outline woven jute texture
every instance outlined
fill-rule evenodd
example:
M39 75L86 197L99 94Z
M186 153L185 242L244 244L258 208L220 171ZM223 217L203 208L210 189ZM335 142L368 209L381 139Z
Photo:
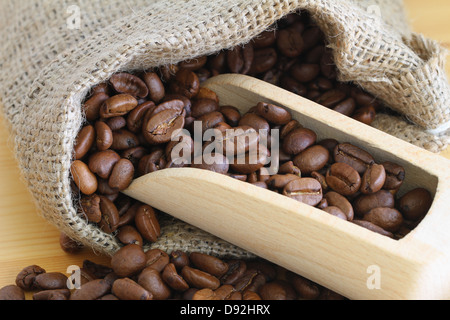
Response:
M75 138L84 121L80 104L91 87L106 80L115 72L145 69L217 52L247 42L287 14L302 9L307 10L324 32L332 49L341 81L354 81L403 116L395 117L380 115L373 125L393 135L437 153L448 145L448 135L450 92L443 66L445 53L437 43L409 31L401 1L321 0L237 0L233 1L187 0L170 0L152 1L136 0L118 1L56 0L38 1L2 0L0 11L0 29L2 49L0 53L0 96L4 114L11 132L16 155L25 180L43 217L69 236L101 253L113 254L120 246L113 235L106 234L83 219L77 212L70 186L70 168ZM201 251L229 257L250 257L252 254L182 222L166 217L162 221L162 238L153 247L171 250Z

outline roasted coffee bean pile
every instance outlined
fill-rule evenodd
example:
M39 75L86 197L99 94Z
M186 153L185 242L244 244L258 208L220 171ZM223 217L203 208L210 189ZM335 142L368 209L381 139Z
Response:
M374 121L377 112L396 114L373 96L351 83L342 83L337 80L337 69L335 65L331 50L327 45L323 32L312 20L309 14L303 11L288 15L280 20L270 28L243 46L239 46L210 55L163 67L162 72L162 79L169 82L177 71L183 68L195 71L201 82L219 74L232 73L248 75L268 82L316 102L324 106L369 125Z
M159 213L150 206L131 199L121 193L136 177L163 169L188 166L216 172L269 189L392 238L400 238L407 233L424 217L432 202L431 194L423 189L413 190L396 201L396 193L402 185L406 174L404 168L392 162L377 163L373 156L357 146L328 139L318 141L316 132L292 118L290 113L281 106L260 102L243 115L235 106L220 106L217 94L206 88L200 88L200 83L196 73L187 69L180 69L166 86L161 80L159 69L140 74L122 73L115 74L109 81L96 87L84 105L87 123L80 131L74 151L75 160L71 168L75 194L80 196L80 214L92 223L96 223L105 232L115 234L123 244L149 242L155 242L160 235ZM202 135L209 129L213 130L215 140L193 142L196 122ZM270 157L271 137L276 129L279 136L279 158ZM205 150L213 145L214 162L207 161ZM172 134L181 129L187 129L184 133L173 140ZM262 133L267 133L268 144L261 144ZM267 166L273 167L275 161L276 171L269 174ZM176 156L172 159L174 150L182 150ZM202 143L201 147L195 151L195 143ZM186 159L188 163L180 163L179 159Z
M79 288L75 287L77 280L73 274L68 276L59 272L48 272L40 266L34 265L29 266L20 271L14 284L0 288L0 300L25 300L28 291L34 300L201 300L343 300L347 298L271 263L260 259L250 261L238 260L222 260L212 256L195 252L188 254L181 251L174 251L169 254L158 249L152 249L145 252L138 244L130 244L123 247L112 257L110 266L100 265L88 260L84 261L79 271ZM68 280L73 286L69 288L67 284Z

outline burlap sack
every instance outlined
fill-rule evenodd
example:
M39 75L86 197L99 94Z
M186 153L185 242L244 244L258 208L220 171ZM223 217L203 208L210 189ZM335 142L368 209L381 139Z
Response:
M106 80L115 72L149 68L209 54L247 42L285 15L298 9L307 9L325 33L333 50L341 81L354 81L412 121L380 115L374 125L382 130L433 151L441 150L448 145L448 136L444 132L450 122L449 107L449 89L443 66L443 51L437 43L412 33L408 28L401 1L315 0L246 0L224 1L194 0L190 1L160 0L95 1L73 0L32 1L2 0L0 10L0 29L2 49L0 53L0 94L3 111L14 140L15 152L24 178L44 218L71 237L101 253L113 254L120 246L113 235L106 234L84 220L77 212L70 186L70 167L75 138L84 121L80 105L91 87ZM186 224L167 217L162 221L163 237L153 246L168 250L177 249L202 251L220 256L247 257L251 254Z

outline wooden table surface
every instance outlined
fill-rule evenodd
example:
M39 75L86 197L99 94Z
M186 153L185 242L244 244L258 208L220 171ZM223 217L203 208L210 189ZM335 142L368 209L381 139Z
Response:
M0 128L0 273L0 287L14 283L17 273L23 268L32 264L39 265L48 271L57 271L65 273L70 265L82 265L83 260L88 259L98 263L109 264L109 258L97 254L86 248L78 254L66 254L59 246L59 231L38 215L37 210L32 198L21 179L17 164L12 152L12 146L8 132L3 124ZM450 0L432 0L425 2L421 0L404 0L414 30L441 42L450 49L450 21L447 17L450 13ZM450 159L450 148L441 154ZM450 75L450 57L447 64L447 71Z

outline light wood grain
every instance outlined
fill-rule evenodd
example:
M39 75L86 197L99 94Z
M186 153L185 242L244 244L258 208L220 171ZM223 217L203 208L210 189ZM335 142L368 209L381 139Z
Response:
M90 259L99 263L108 263L109 259L105 257L99 256L87 249L76 255L70 255L65 253L60 249L58 240L59 234L58 230L39 216L32 199L20 177L19 171L12 152L9 133L3 124L0 128L0 287L13 283L17 274L22 268L31 264L38 264L50 271L66 272L68 265L81 265L84 259ZM450 11L450 1L444 0L432 0L425 2L418 0L404 0L412 21L413 29L439 41L443 42L446 46L450 46L450 21L447 16ZM450 150L443 153L446 157L450 158ZM450 73L450 63L447 63L447 69Z

